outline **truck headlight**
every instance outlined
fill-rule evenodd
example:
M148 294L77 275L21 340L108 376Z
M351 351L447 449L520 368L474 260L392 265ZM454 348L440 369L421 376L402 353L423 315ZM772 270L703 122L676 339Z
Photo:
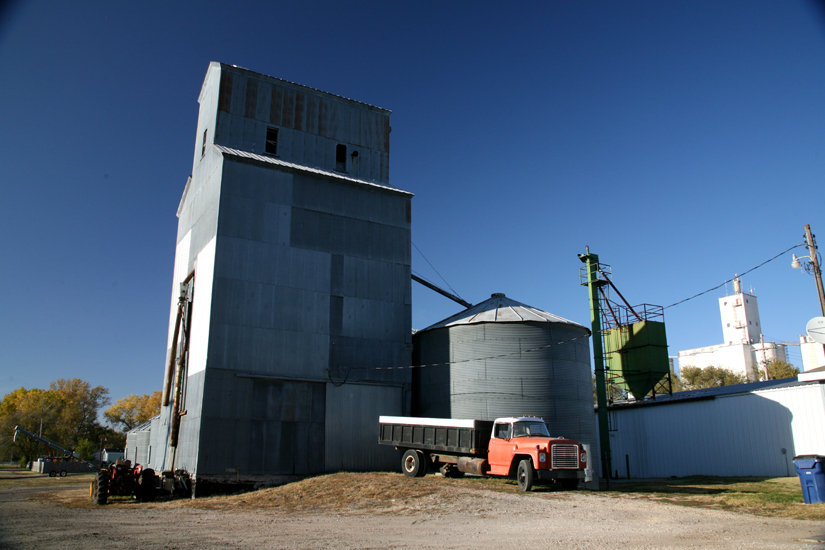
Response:
M547 456L546 452L540 452L539 455L539 461L542 462L546 462L547 458Z
M580 454L580 462L587 462L587 453L583 451Z

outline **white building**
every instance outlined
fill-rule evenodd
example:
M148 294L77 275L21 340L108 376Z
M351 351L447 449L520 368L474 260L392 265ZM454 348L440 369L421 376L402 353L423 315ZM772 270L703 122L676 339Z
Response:
M800 338L800 349L802 357L804 371L807 372L820 367L825 367L825 345L815 341L809 336L803 334Z
M662 478L700 475L729 476L789 477L795 475L793 459L797 455L825 454L825 371L800 375L800 381L777 380L676 393L634 403L612 405L609 409L612 475L619 478Z
M679 351L679 366L704 368L714 366L727 369L744 376L749 381L758 381L759 371L763 369L765 364L773 360L786 360L785 345L764 341L759 316L757 299L755 295L742 292L739 278L734 280L734 294L718 299L723 330L724 344Z

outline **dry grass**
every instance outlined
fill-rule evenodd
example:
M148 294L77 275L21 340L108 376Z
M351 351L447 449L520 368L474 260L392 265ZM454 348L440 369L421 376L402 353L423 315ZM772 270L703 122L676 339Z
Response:
M382 473L339 473L310 478L281 486L235 495L212 497L190 501L192 506L209 509L263 508L285 512L308 511L365 512L373 513L425 509L447 505L458 497L458 493L441 479L433 476L412 480L400 474ZM183 503L175 502L168 505L179 505Z
M287 513L300 512L325 512L377 514L420 511L430 513L437 513L451 508L463 497L487 490L516 494L520 493L514 481L504 479L467 477L460 479L447 479L431 475L421 478L409 478L397 473L375 472L371 473L341 473L319 476L281 486L235 495L145 503L139 503L128 497L111 497L109 507L124 507L181 508L188 507L215 510L262 509ZM640 498L687 506L727 510L760 516L783 517L820 521L825 520L825 503L804 505L798 478L687 478L645 481L612 481L609 489L596 494L620 498ZM14 486L43 487L44 491L37 495L37 499L70 507L95 508L89 498L88 486L93 474L76 474L61 478L53 478L20 470L14 471L0 466L0 489ZM554 488L538 486L533 494L524 497L556 497ZM48 491L49 487L62 486L60 491ZM77 488L65 488L75 484Z
M49 488L57 485L64 486L68 484L88 484L91 480L94 474L90 473L69 474L64 477L50 477L46 474L37 473L12 465L4 464L0 466L0 489L19 487L40 487Z

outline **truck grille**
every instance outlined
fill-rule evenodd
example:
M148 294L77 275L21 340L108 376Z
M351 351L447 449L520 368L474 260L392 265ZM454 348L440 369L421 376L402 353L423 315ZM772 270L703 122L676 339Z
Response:
M553 444L551 450L551 467L554 469L578 469L579 465L578 456L578 446L570 444Z

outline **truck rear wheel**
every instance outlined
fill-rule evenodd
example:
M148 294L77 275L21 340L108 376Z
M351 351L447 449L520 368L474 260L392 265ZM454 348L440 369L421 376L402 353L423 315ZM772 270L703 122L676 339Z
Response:
M422 477L426 474L427 470L426 460L422 452L414 449L409 449L404 454L402 458L402 472L409 477Z
M524 459L520 461L517 470L517 482L518 486L521 490L526 492L531 490L534 483L535 473L530 459Z

